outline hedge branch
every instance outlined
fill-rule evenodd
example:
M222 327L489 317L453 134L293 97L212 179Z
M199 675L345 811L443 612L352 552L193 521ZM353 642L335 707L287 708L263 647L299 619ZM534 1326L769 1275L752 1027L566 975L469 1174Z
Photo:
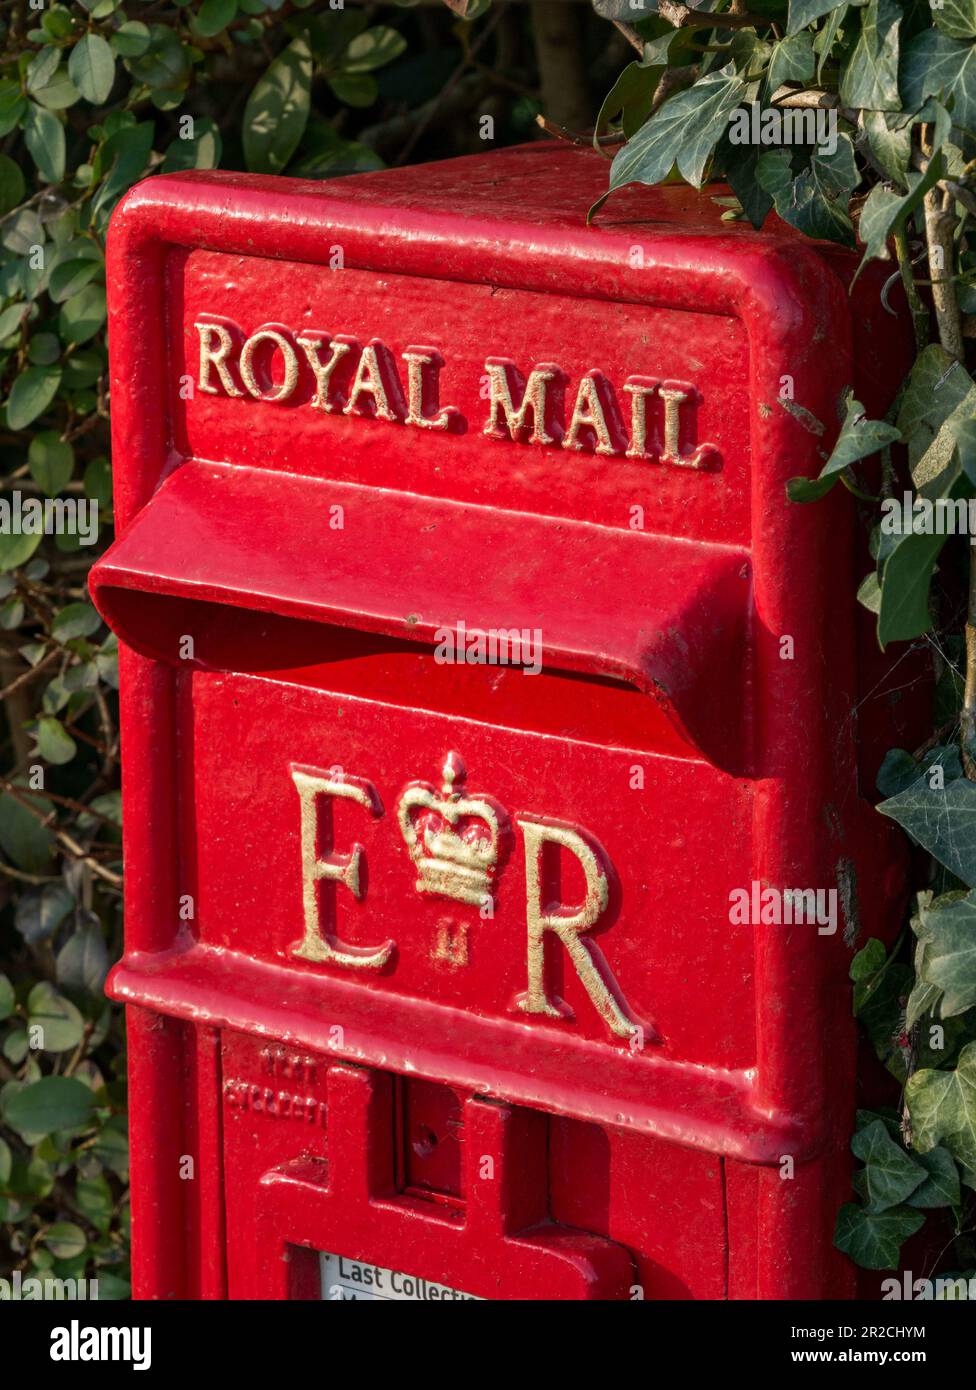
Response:
M761 16L753 15L743 11L734 3L730 12L714 13L689 7L675 0L659 0L658 15L676 28L700 28L731 29L760 27L769 22Z

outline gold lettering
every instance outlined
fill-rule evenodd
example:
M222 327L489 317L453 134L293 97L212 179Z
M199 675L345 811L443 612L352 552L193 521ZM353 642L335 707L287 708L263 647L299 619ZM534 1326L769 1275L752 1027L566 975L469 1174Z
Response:
M483 433L494 439L515 438L526 427L529 411L532 416L532 430L528 438L528 443L548 445L559 442L548 430L548 386L561 375L559 368L552 364L538 364L532 371L526 383L520 406L516 410L512 394L515 366L505 359L488 358L486 364L490 387L489 418ZM499 421L504 415L504 427Z
M291 342L279 331L269 328L260 330L249 337L242 348L239 361L239 368L242 380L253 397L270 402L280 402L291 396L298 382L298 360ZM254 354L264 342L273 343L282 356L285 368L284 378L281 383L266 391L256 379L254 371Z
M631 438L626 457L643 459L660 452L656 447L648 451L647 428L647 413L648 399L656 392L658 383L652 379L638 376L627 378L623 386L624 392L631 396Z
M230 396L239 397L244 393L235 385L225 361L233 347L233 341L229 331L222 323L208 322L196 322L194 326L197 330L200 338L199 373L199 389L210 394L219 394L218 388L210 383L210 367L214 367L225 392ZM218 343L214 346L214 336Z
M385 378L384 365L379 355L386 350L377 339L362 349L348 401L342 412L347 415L359 414L358 402L361 395L371 396L374 402L375 416L390 422L396 421L398 416L390 404L390 393Z
M347 355L354 344L354 340L342 336L330 341L331 354L327 362L323 363L318 354L323 342L324 334L299 335L295 340L302 348L316 379L316 394L312 397L310 405L331 414L335 408L328 395L331 378L339 361Z
M584 447L579 438L581 428L593 429L597 441L594 452L601 455L613 455L619 451L613 439L608 424L602 395L606 388L605 379L597 371L590 371L580 381L575 406L568 430L563 442L563 447L579 451Z
M376 949L343 945L338 939L330 940L320 920L317 887L321 880L342 883L358 900L362 895L361 867L364 850L357 842L348 855L341 855L332 850L322 859L317 855L318 827L317 803L320 796L347 798L362 806L376 818L384 813L377 790L366 780L347 776L334 778L316 775L292 767L291 775L299 795L301 808L301 841L304 936L299 946L293 949L292 954L306 960L343 966L352 969L381 969L389 959L395 944L391 939Z
M454 407L439 408L438 377L444 360L434 349L422 347L408 347L401 355L408 365L408 407L405 423L425 429L443 430L450 428L451 416L458 414ZM424 414L425 398L425 385L428 389L429 404L434 413L431 417ZM431 368L430 372L425 374L424 367Z
M635 1026L612 993L605 979L609 972L597 945L581 939L581 935L596 923L606 910L609 902L609 884L606 866L602 863L593 844L570 826L519 817L525 848L528 989L517 1004L524 1012L558 1018L568 1017L567 1006L554 1004L548 996L545 983L545 933L552 931L564 946L578 976L595 1007L615 1035L630 1039L633 1035ZM583 869L586 887L584 901L577 910L568 912L559 904L542 905L542 855L546 843L559 845L575 856Z
M663 463L692 468L703 468L716 452L714 446L707 444L700 445L690 454L682 454L680 448L680 407L695 396L695 392L692 386L672 381L666 381L659 387L659 393L664 403L664 447L661 457Z

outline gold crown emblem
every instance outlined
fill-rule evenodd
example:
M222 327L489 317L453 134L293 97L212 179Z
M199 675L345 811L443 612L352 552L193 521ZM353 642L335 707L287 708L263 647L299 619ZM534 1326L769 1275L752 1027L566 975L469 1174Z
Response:
M507 815L499 803L485 795L467 796L462 789L467 774L460 756L451 751L443 764L441 793L428 783L413 783L405 790L398 807L398 822L407 848L420 873L415 888L478 906L490 898L508 828Z

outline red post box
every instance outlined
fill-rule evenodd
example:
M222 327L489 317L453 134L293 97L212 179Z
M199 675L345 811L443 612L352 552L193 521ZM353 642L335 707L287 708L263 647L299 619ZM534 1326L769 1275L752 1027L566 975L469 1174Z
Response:
M110 987L129 1007L135 1293L139 1297L697 1299L851 1296L854 1268L831 1245L836 1210L847 1197L856 1054L846 973L857 937L880 934L905 875L893 830L871 809L854 739L857 712L882 749L894 714L870 696L877 664L854 630L854 527L848 498L803 508L786 501L787 478L818 473L849 382L872 411L901 373L905 336L864 283L848 298L849 262L778 227L761 235L722 221L714 201L680 186L625 191L587 228L584 210L604 188L605 164L591 153L538 147L325 183L209 173L158 177L133 189L114 216L108 261L118 539L91 574L93 599L122 640L127 947Z

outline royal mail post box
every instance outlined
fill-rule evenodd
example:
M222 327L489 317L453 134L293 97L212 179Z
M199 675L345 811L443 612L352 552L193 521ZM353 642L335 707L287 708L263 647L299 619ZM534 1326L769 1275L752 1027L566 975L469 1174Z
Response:
M848 1196L856 1046L846 974L856 941L885 933L905 880L895 834L866 799L899 713L854 622L855 534L849 496L806 507L786 501L787 478L819 472L848 383L874 413L901 372L906 337L866 280L848 297L853 263L777 227L761 234L723 221L711 197L677 186L621 192L588 228L584 212L604 188L605 162L590 152L537 147L327 183L194 172L152 179L133 189L114 216L109 246L111 380L119 536L91 575L93 599L122 640L127 947L110 989L129 1006L135 1294L145 1297L468 1299L706 1299L852 1296L855 1271L831 1246L836 1210Z

